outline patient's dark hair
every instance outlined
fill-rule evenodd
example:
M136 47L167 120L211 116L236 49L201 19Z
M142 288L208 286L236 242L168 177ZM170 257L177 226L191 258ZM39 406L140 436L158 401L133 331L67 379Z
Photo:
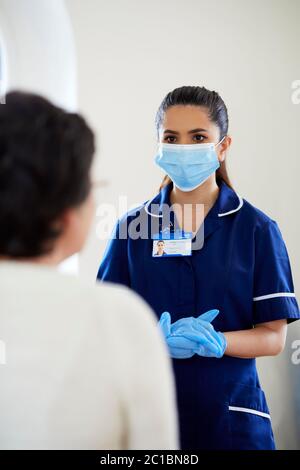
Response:
M54 240L60 235L61 231L56 222L66 209L73 208L81 205L89 195L91 186L90 171L94 153L94 136L83 117L75 113L66 112L38 95L20 92L11 92L6 95L5 104L0 105L0 256L19 258L36 257L47 253L52 250Z

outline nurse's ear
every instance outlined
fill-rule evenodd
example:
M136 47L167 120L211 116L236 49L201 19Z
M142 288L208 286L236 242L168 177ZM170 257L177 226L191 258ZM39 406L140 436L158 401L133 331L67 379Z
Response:
M229 148L231 144L232 140L231 136L227 135L224 139L216 148L218 159L220 163L224 162L224 161L226 157L226 153Z

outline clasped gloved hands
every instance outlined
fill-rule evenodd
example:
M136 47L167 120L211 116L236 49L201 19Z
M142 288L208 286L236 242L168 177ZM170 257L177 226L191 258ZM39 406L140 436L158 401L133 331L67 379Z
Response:
M195 353L201 356L221 358L224 354L227 344L224 334L220 332L216 332L211 323L214 319L219 314L219 310L210 310L197 318L191 317L182 318L171 325L171 317L169 312L164 312L159 320L159 324L167 343L171 357L179 359L191 358Z

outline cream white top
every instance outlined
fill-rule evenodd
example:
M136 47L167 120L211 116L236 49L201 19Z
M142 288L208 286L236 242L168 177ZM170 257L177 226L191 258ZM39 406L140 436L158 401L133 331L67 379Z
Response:
M178 445L174 386L170 363L164 342L158 331L156 320L152 312L141 299L127 289L106 284L94 286L72 277L61 274L52 268L17 262L0 262L0 341L5 347L5 364L0 364L0 449L176 449Z

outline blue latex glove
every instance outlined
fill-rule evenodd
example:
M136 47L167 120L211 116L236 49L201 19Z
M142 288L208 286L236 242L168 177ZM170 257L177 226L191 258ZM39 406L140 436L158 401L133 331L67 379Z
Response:
M171 317L169 312L164 312L161 316L158 324L166 340L171 358L184 359L192 357L195 353L198 346L197 342L184 337L180 335L171 334Z
M198 337L198 347L195 351L196 354L207 357L215 357L220 358L224 355L227 345L226 339L224 334L220 332L216 332L211 323L220 312L217 310L211 310L201 315L197 318L190 317L181 319L174 323L171 330L176 334L179 334L188 339L196 341Z
M169 348L171 357L176 358L190 358L196 353L199 355L209 357L222 357L224 351L226 347L226 340L221 337L213 328L212 325L207 326L208 321L212 321L220 312L217 310L213 310L205 313L198 318L190 317L183 318L171 325L171 318L169 312L164 312L160 318L159 325L162 330Z

